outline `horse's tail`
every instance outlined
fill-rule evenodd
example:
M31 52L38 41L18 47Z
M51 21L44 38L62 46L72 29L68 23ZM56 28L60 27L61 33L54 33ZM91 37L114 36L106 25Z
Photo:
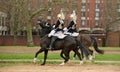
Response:
M104 54L104 51L99 49L98 46L97 42L95 38L91 36L90 38L93 40L93 44L94 48L96 51L97 52L101 54Z

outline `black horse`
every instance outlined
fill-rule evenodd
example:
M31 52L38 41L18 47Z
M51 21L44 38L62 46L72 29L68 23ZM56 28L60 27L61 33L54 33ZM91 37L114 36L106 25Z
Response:
M45 21L39 20L39 24L38 22L39 26L43 29L40 30L40 36L41 38L47 34L50 33L50 32L52 28L52 26L49 22Z
M65 60L62 64L62 65L68 61L70 57L69 58L70 51L74 51L77 55L81 62L82 62L82 60L80 54L77 49L77 44L75 40L72 36L67 36L63 39L57 39L54 45L54 49L52 49L53 51L56 50L61 50L60 56ZM43 36L40 40L40 46L41 46L40 50L37 51L35 55L34 62L35 62L39 53L44 52L44 62L40 65L45 65L47 57L47 56L49 49L48 48L50 44L51 40L52 39L47 36L49 35L47 35ZM43 25L42 23L41 25Z
M89 48L93 43L94 48L98 53L102 54L105 52L101 50L98 48L98 47L96 39L93 37L86 35L78 34L80 35L76 38L73 38L76 40L77 46L78 47L80 47L77 49L80 49L82 56L82 60L84 57L84 53L86 57L90 57L91 61L93 59L91 58L93 54L93 51L90 49ZM39 25L42 27L41 34L42 34L41 37L45 36L47 34L51 31L52 27L53 26L46 26L46 24L49 24L44 21L41 21ZM76 55L77 54L74 54L74 59ZM51 25L50 23L49 25Z

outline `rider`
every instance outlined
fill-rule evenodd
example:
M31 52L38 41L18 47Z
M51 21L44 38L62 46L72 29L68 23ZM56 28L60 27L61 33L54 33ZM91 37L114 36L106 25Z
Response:
M71 21L70 21L69 25L63 30L67 31L66 34L73 36L78 36L79 33L77 33L76 26L77 21L76 23L77 17L75 11L73 9L73 12L70 16Z
M63 36L63 35L64 21L65 17L62 11L62 9L60 13L60 14L57 15L58 19L55 25L53 30L48 34L48 37L51 37L52 35L51 42L49 48L50 49L54 48L53 47L53 45L56 39Z

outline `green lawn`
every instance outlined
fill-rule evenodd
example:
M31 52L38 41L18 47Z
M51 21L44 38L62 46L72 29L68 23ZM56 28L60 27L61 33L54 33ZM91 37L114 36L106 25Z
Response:
M34 58L34 54L0 54L0 58L1 60L4 59L33 59ZM112 60L116 61L120 61L120 54L103 54L105 55L96 54L95 60L110 60L114 61ZM48 54L48 58L46 59L62 59L60 56L60 54ZM39 54L38 57L39 59L43 59L44 55L43 57L43 53L41 54ZM71 60L73 56L73 55L72 53L70 56Z
M15 53L11 54L13 53L8 54L10 53L4 54L6 53L0 53L0 60L11 59L19 59L17 60L22 59L28 59L33 60L35 53L34 52L32 53L22 53L18 54L20 53L14 54ZM95 60L100 60L103 61L101 60L110 61L120 61L120 54L119 53L117 54L103 54L105 55L96 54ZM12 49L12 50L16 49L24 51L24 48L26 50L30 50L39 49L39 46L32 47L22 46L0 46L0 49L4 51L4 50L8 49L8 51ZM48 56L47 60L54 60L52 59L60 60L58 59L63 60L60 56L60 54L58 53L53 54L55 53L49 53ZM98 47L101 49L107 51L108 50L115 51L119 52L120 50L120 48L118 47ZM43 60L44 56L43 57L43 53L42 53L38 55L38 59ZM73 53L71 53L70 56L71 60L73 56Z
M120 47L99 47L99 49L106 50L119 50L120 52ZM89 47L92 48L93 50L93 47Z

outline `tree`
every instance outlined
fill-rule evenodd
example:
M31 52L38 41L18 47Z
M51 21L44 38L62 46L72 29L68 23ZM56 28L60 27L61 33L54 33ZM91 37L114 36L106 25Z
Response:
M120 19L117 18L117 3L116 3L112 0L104 0L104 6L103 4L104 13L103 11L104 14L102 16L104 20L104 25L103 26L105 27L106 35L106 42L108 37L109 32L113 31L117 28L113 28L114 26L118 26L113 24L118 21L119 19L120 21ZM117 1L118 0L116 0L116 1Z
M34 46L32 35L32 19L35 15L39 14L39 12L46 10L47 10L47 6L46 6L42 8L40 8L37 10L32 11L31 8L32 8L31 3L32 5L32 0L7 0L7 3L6 0L0 0L0 11L2 11L6 13L7 13L8 17L7 16L7 20L10 26L11 30L11 35L15 36L14 37L14 42L16 46L17 40L17 36L19 32L22 28L22 27L26 27L27 31L27 46Z

